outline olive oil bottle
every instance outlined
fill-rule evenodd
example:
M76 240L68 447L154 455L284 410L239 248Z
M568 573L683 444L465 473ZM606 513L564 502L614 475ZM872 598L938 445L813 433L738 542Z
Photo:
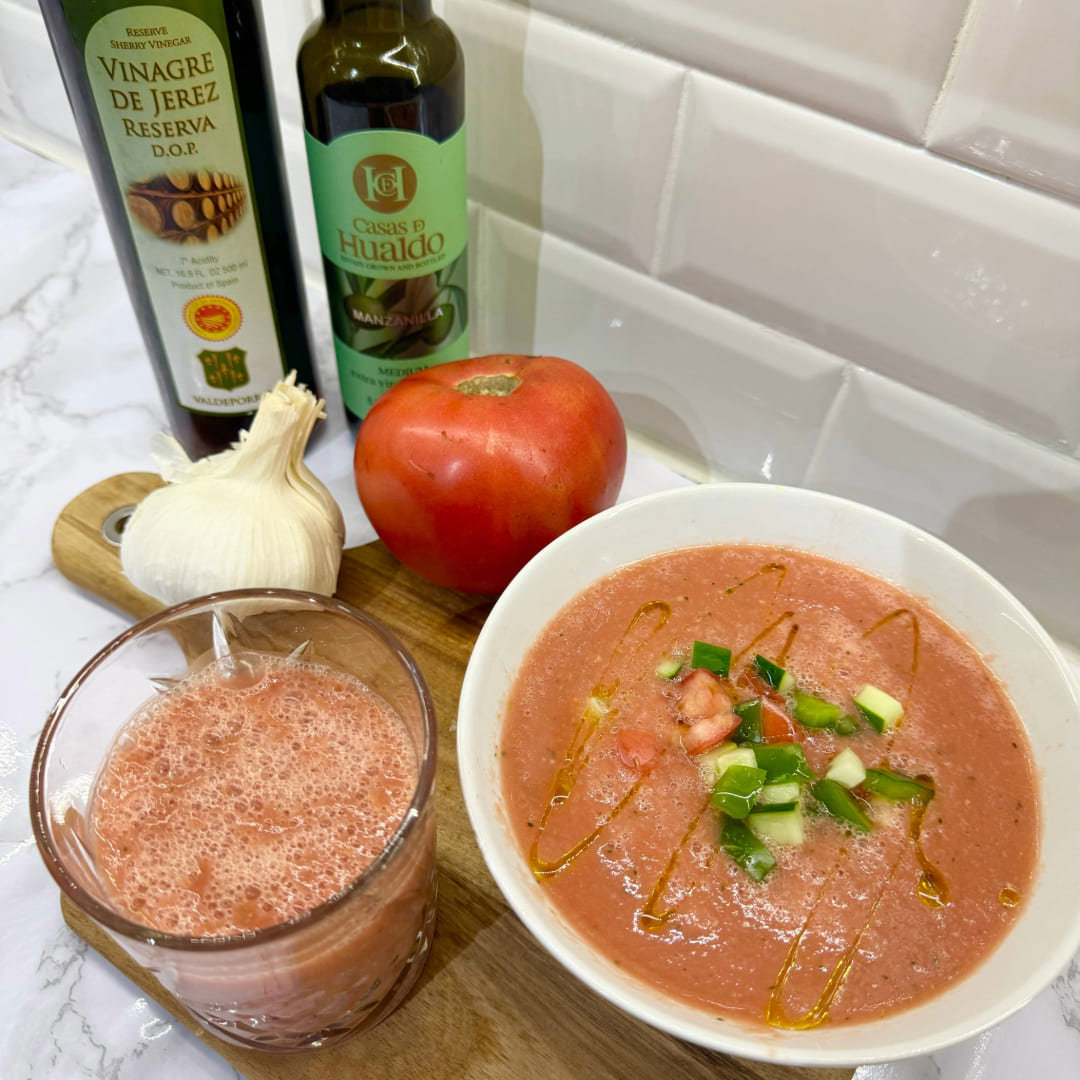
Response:
M299 49L298 71L316 216L329 297L334 342L344 401L349 418L362 418L376 398L398 379L423 367L468 356L467 241L463 58L459 44L446 23L432 15L431 0L323 0L324 14L309 31Z
M261 395L291 369L314 390L314 373L293 228L289 212L270 77L257 0L40 0L42 11L173 431L192 455L225 448L248 425Z

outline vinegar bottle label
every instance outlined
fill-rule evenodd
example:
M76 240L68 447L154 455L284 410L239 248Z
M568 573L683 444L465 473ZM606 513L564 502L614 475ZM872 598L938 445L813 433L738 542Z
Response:
M403 376L432 365L468 356L466 167L464 126L443 143L414 132L384 129L347 133L326 144L305 133L320 244L324 262L338 367L344 402L353 414L362 418L378 396Z
M218 32L195 14L168 6L136 5L109 12L89 26L83 44L87 76L168 362L177 401L192 412L214 414L249 413L282 375L284 367L257 218L229 57ZM207 17L218 16L224 36L220 5L206 4Z

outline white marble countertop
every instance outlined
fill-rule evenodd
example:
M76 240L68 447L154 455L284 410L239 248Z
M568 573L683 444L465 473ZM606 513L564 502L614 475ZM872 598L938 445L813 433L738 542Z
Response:
M52 526L63 505L91 484L115 473L151 468L149 441L165 419L90 180L0 139L0 472L3 507L0 536L10 559L0 567L0 654L7 699L0 716L0 909L4 914L4 973L0 983L0 1076L7 1080L67 1080L73 1078L180 1080L222 1080L239 1075L66 929L60 916L57 890L42 864L32 837L26 794L33 750L47 712L66 683L94 652L130 621L67 583L52 566L49 543ZM1078 957L1066 973L1014 1017L971 1041L931 1057L857 1070L857 1080L1011 1080L1080 1078L1080 962ZM344 423L319 295L313 293L312 304L330 418L324 437L308 460L344 508L350 546L374 538L351 484L351 436ZM623 498L687 482L642 452L632 451Z

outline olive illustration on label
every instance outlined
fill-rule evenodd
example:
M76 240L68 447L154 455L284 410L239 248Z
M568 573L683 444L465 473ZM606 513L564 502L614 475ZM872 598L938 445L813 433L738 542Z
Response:
M454 306L446 301L439 306L439 314L423 330L421 335L426 345L437 346L445 342L454 324L456 313Z
M126 193L128 208L133 219L144 229L153 235L172 242L188 245L214 241L233 228L246 210L246 191L240 180L231 174L205 170L191 171L173 171L130 184Z

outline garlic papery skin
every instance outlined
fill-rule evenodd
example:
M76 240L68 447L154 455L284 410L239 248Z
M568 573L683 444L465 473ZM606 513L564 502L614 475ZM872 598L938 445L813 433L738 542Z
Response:
M220 590L259 587L289 588L329 595L334 594L345 536L343 516L334 498L303 462L303 454L316 420L324 416L323 403L302 386L295 386L295 372L263 395L251 426L230 449L192 462L172 437L156 435L152 448L154 460L168 485L149 494L139 505L122 533L121 562L126 576L138 588L168 605Z

